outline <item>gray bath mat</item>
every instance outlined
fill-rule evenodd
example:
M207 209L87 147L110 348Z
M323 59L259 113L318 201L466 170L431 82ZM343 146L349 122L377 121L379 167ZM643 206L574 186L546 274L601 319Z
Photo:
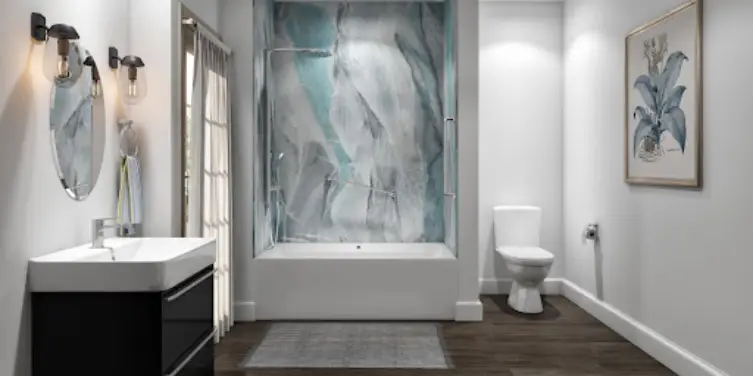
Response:
M394 368L417 369L445 369L449 368L442 346L438 325L429 323L277 323L272 325L265 337L259 346L250 352L240 366L246 368Z

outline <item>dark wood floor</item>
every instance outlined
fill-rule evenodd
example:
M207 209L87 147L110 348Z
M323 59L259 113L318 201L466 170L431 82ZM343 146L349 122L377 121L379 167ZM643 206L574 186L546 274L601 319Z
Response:
M477 323L443 323L442 328L447 352L454 366L452 370L334 369L242 369L237 366L252 348L261 341L269 322L238 323L216 348L216 376L419 376L430 375L497 376L655 376L675 374L569 301L559 296L545 297L545 312L535 316L523 316L512 311L505 303L506 296L490 296L481 298L484 305L484 321Z

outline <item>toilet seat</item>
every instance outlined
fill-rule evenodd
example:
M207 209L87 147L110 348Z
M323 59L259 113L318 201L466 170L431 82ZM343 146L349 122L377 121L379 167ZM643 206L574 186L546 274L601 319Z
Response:
M496 250L506 261L525 266L546 266L551 265L554 259L554 255L546 250L536 247L522 247L507 246L503 247L498 247Z

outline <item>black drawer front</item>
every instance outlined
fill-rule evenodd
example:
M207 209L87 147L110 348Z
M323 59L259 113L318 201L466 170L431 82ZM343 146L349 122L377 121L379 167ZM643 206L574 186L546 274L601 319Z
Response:
M210 339L203 344L199 343L200 348L197 353L192 351L188 356L192 356L193 357L183 359L175 366L183 366L180 368L174 368L169 372L165 373L168 375L183 376L214 376L214 340Z
M213 329L213 306L214 292L212 268L207 268L180 285L163 294L162 311L162 367L164 372L172 367L188 352Z

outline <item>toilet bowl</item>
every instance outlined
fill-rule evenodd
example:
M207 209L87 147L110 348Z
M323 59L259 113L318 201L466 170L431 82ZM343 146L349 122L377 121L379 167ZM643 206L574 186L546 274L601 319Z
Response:
M522 313L539 313L543 311L543 307L539 289L540 285L545 279L554 261L554 254L538 247L541 218L541 208L529 206L496 206L494 210L494 227L496 251L500 254L512 276L513 282L508 301L511 308Z
M542 301L540 296L539 287L548 274L554 259L554 257L551 253L539 248L533 247L500 247L496 250L502 257L506 263L508 270L512 273L513 282L508 300L508 304L516 311L524 313L539 313L543 311Z

